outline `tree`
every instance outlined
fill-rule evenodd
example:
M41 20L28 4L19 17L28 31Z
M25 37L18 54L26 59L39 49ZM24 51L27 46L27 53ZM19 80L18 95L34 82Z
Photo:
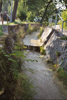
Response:
M20 0L15 0L14 5L14 7L12 17L12 22L14 22L16 17L17 8L18 6L18 1Z
M2 10L2 0L0 0L0 13Z
M49 16L53 13L55 13L56 8L53 3L53 0L27 0L28 10L36 13L34 14L37 16L43 17L42 18L41 22L43 22L44 18L46 21L48 19L48 15Z
M47 5L44 11L41 22L44 20L44 16L45 17L50 4L52 3L52 0L50 0L47 4Z
M66 8L67 8L67 0L64 0Z

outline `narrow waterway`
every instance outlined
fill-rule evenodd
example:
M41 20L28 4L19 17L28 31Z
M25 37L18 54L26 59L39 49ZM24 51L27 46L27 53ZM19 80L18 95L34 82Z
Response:
M25 72L28 76L34 87L36 93L33 98L34 99L39 99L37 100L42 99L40 100L44 99L43 100L47 99L51 100L54 99L55 100L55 99L59 100L60 99L64 100L64 96L61 92L61 90L57 83L56 82L56 81L51 69L48 67L44 59L40 53L34 52L28 50L26 54L27 59L35 60L37 61L30 62L32 61L26 62L25 60L25 68L28 68L30 70L28 71L26 70Z

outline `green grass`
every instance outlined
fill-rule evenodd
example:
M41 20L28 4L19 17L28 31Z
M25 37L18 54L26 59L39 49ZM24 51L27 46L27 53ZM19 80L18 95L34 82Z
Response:
M57 75L59 79L63 82L63 84L67 86L67 73L61 68L59 68L58 72L57 70Z
M28 24L26 23L30 24L34 24L39 22L32 22L22 21L18 19L14 21L14 22L6 24L6 25L10 25L21 24Z
M44 30L44 27L40 27L40 32L38 36L38 40L40 38Z
M65 22L64 21L63 29L67 30L67 26ZM60 20L59 19L58 23L60 26L61 29L62 27L62 21Z
M41 47L40 48L40 53L44 55L46 55L46 51L45 51L43 46Z
M34 26L33 28L30 23L29 26L26 32L28 33L26 34L29 34L38 30L39 28Z
M67 40L67 36L64 36L60 38L63 40Z
M3 36L4 34L2 31L2 25L0 25L0 36Z

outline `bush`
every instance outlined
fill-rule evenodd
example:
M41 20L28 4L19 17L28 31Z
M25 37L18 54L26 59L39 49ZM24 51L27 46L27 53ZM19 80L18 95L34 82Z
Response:
M26 32L29 34L38 30L40 28L36 27L32 27L30 23L29 26Z
M33 14L30 10L27 14L27 21L33 22L35 17L34 12Z
M67 10L65 11L63 11L61 16L63 19L63 21L67 21ZM67 22L64 22L63 28L66 29L67 29ZM60 20L59 19L58 24L60 24L61 26L62 27L62 21Z
M59 68L58 72L57 70L57 75L60 80L64 82L63 83L67 86L67 73L61 68Z
M44 55L46 55L46 51L45 51L43 46L41 47L40 48L40 53Z
M67 36L64 36L60 38L63 40L67 40Z
M21 21L26 20L27 16L25 12L23 11L22 10L18 16Z
M48 64L53 64L53 60L49 59L46 61Z
M3 36L4 34L2 31L2 25L0 25L0 36Z
M59 67L60 66L56 64L54 65L53 66L53 71L56 71Z
M44 26L48 26L48 22L43 22L42 25Z
M57 58L58 57L62 54L58 51L56 53Z
M17 35L16 43L15 43L13 48L11 47L10 42L11 41L12 44L13 42L11 40L9 40L10 38L8 39L9 41L8 41L4 40L6 41L5 44L5 47L4 48L0 50L0 90L1 94L0 96L0 100L17 100L19 96L20 99L25 99L23 100L28 99L30 99L32 96L33 92L31 83L29 81L28 77L25 77L25 76L21 69L22 64L26 59L26 55L25 57L24 52L23 50L24 46L22 46L21 41L21 37L20 39L21 35L21 33L20 31ZM11 52L7 52L10 50L11 48ZM7 41L8 42L8 44L7 46L7 42L6 44ZM24 65L22 68L23 70ZM8 37L10 36L6 37L8 38ZM22 71L22 75L21 73Z
M28 28L27 31L28 34L32 33L32 28L30 23Z
M44 27L40 27L40 33L38 35L38 40L40 38L44 30Z

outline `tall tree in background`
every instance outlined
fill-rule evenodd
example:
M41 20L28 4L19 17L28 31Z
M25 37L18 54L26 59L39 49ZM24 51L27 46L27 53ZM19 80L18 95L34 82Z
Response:
M14 7L12 17L12 22L16 21L15 20L17 11L18 3L19 0L15 0L14 5Z
M0 0L0 13L2 10L2 0Z
M51 4L53 0L50 0L47 4L43 14L41 22L44 20L44 16L45 17L50 4Z
M64 0L66 8L67 10L67 0Z
M55 13L56 8L53 2L53 0L27 0L28 9L30 12L30 10L36 13L35 15L38 16L42 17L41 23L42 21L43 23L44 18L46 20L48 20L48 18L51 14Z

